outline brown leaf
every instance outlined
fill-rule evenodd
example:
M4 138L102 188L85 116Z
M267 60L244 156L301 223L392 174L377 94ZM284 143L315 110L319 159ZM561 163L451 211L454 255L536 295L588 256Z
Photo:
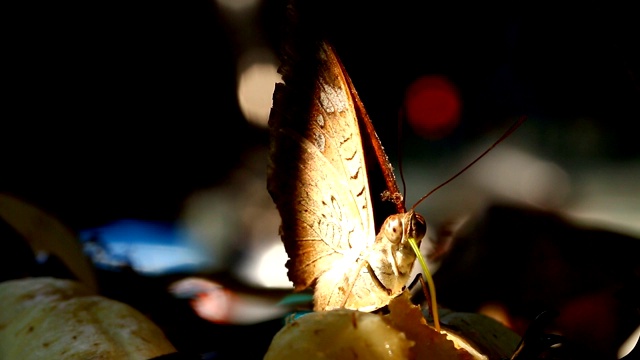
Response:
M426 323L420 307L411 303L410 296L408 291L404 291L401 295L393 299L389 304L389 314L384 316L386 322L396 329L402 331L408 339L414 341L415 345L410 350L410 359L449 360L472 360L475 358L471 354L464 350L456 347L453 341L449 340L446 333L441 333L431 326Z

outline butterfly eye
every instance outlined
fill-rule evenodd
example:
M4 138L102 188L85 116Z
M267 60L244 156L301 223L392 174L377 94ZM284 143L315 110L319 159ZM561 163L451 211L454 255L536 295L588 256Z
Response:
M402 219L400 215L390 215L386 220L384 224L384 234L387 239L391 242L395 244L399 243L402 239L403 235L403 228Z
M407 236L412 238L419 243L425 235L427 226L426 227L426 222L423 216L412 211L408 215L408 222L407 220L408 227L407 232Z

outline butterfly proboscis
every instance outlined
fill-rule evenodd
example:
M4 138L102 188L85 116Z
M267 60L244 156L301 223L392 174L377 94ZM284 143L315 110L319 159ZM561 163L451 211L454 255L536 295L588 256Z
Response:
M409 236L407 239L417 258L420 264L427 283L428 293L426 291L422 277L419 278L422 284L423 291L425 292L425 297L430 300L429 310L432 316L436 330L440 331L439 317L437 307L437 303L435 285L431 274L418 246L416 237ZM508 137L527 119L524 115L515 121L503 134L499 139L498 139L482 153L467 165L448 179L428 192L417 201L414 204L407 213L413 215L417 206L426 199L438 190L451 182L462 174L486 155L494 148ZM400 174L404 188L405 183L402 169L402 165L400 162ZM410 221L411 225L414 222Z

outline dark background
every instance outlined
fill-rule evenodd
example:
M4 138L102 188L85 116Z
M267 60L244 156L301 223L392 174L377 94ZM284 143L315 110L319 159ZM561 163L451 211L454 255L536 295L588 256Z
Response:
M174 218L184 197L193 190L221 182L246 149L267 143L266 132L245 123L235 99L235 56L230 33L218 19L219 10L213 2L204 1L14 2L3 6L8 28L5 34L3 76L3 128L0 134L0 189L22 196L61 216L72 227L83 227L126 216L166 219ZM362 1L324 1L317 16L326 18L326 32L336 45L387 148L395 148L397 114L406 86L419 75L434 73L447 75L459 88L464 105L461 124L454 134L433 146L440 152L481 137L486 131L505 128L516 116L527 115L537 132L532 136L540 151L567 162L591 158L621 160L637 158L640 153L635 126L640 117L638 77L638 28L630 5L600 1L576 2L527 1L518 3L404 2L383 5ZM265 1L260 16L263 34L275 48L283 22L282 1ZM580 133L586 125L599 135L596 147L581 146Z
M236 100L236 49L233 42L235 35L220 18L220 9L211 1L115 1L101 2L71 1L66 2L26 1L2 4L6 26L3 50L3 118L0 133L0 191L17 195L50 212L74 230L97 226L115 219L128 218L175 221L185 198L194 191L223 184L231 170L242 167L243 154L268 144L267 131L245 122ZM559 166L588 168L595 164L636 164L640 157L636 128L640 115L639 57L640 31L631 3L596 1L456 2L383 2L334 0L319 2L317 14L344 63L387 149L397 148L397 115L407 86L421 74L445 74L458 88L463 104L461 124L449 137L432 142L404 133L403 144L421 143L423 151L405 151L404 157L424 160L426 167L448 152L505 129L515 118L526 114L528 120L517 134L538 155L555 160ZM265 39L276 51L284 20L283 0L263 2L258 24ZM231 338L248 334L242 329L229 330L210 326L198 333L204 345L211 333ZM194 324L172 324L175 334ZM261 340L268 345L271 332ZM279 322L268 331L281 327Z

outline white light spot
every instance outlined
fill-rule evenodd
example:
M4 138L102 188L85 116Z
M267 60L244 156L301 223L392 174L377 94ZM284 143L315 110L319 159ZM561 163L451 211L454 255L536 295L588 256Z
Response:
M216 3L222 8L227 11L241 12L254 9L258 6L261 1L259 0L215 0Z
M618 351L617 357L620 359L624 357L630 353L634 348L636 346L638 346L638 342L640 341L640 327L638 327L622 345Z
M238 62L239 75L237 91L237 95L240 108L245 118L252 124L262 127L266 127L272 103L272 97L276 82L281 82L281 77L277 72L277 61L274 54L269 50L262 48L255 48L241 56Z
M568 173L556 164L536 157L528 153L503 145L502 148L493 150L490 161L478 162L473 168L469 169L469 176L478 184L500 197L508 198L525 202L536 207L549 208L555 208L565 202L571 190L571 183Z
M282 289L291 288L292 284L288 278L285 264L288 260L288 256L279 237L266 242L268 244L261 248L251 252L249 255L238 268L238 276L248 283L258 287L267 288L275 288Z

